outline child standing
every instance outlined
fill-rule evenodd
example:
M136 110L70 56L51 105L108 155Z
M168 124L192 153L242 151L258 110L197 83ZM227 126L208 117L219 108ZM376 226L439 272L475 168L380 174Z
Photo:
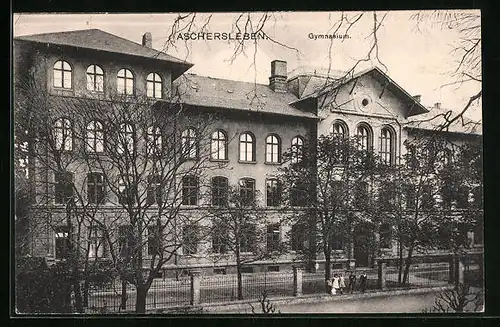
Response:
M332 283L332 295L333 295L337 293L339 289L339 278L337 274L334 274L333 280Z
M345 286L346 288L344 276L341 274L339 274L339 286L340 294L343 294L344 292Z

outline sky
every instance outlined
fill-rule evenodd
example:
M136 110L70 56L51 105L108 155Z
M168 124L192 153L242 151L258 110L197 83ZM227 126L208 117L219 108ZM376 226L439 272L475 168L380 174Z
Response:
M237 43L223 40L176 40L173 46L165 48L165 42L172 29L173 21L179 14L114 14L110 13L60 14L15 14L13 18L13 36L96 28L141 44L144 32L152 32L153 47L176 57L185 59L195 65L188 71L201 75L267 84L270 73L270 61L278 59L287 61L288 73L294 70L323 72L349 70L356 61L365 57L371 42L369 35L373 26L373 12L366 12L348 32L349 39L311 39L310 34L333 34L332 26L339 20L341 12L274 12L266 22L263 29L273 40L258 40L257 46L248 40L244 53L240 53L231 64L230 60ZM379 46L379 58L387 68L375 60L358 65L357 71L377 65L410 94L420 94L424 105L431 106L438 101L443 108L459 111L467 104L469 97L477 93L481 86L477 82L454 86L442 86L452 81L449 73L459 58L451 51L453 44L459 37L455 30L420 24L420 29L416 29L416 21L411 19L413 11L390 11L384 19L377 34ZM236 33L234 25L240 13L214 13L206 27L207 32ZM468 116L476 120L481 120L481 104L476 102L468 112ZM199 28L207 22L209 13L195 15L194 26ZM257 25L263 13L252 13L252 25ZM349 20L360 13L348 12ZM386 13L378 12L378 20ZM244 23L243 17L239 23L243 29Z

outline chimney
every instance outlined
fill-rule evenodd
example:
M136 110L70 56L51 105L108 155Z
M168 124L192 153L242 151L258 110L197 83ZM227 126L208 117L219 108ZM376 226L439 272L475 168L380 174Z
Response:
M441 109L441 103L437 102L438 103L435 103L433 108L436 109Z
M420 103L421 101L421 95L414 95L413 97L415 100L416 101Z
M275 60L271 62L271 75L269 78L269 85L272 90L276 92L287 92L287 62L280 60Z
M145 32L142 39L142 45L149 48L152 48L152 36L151 32Z

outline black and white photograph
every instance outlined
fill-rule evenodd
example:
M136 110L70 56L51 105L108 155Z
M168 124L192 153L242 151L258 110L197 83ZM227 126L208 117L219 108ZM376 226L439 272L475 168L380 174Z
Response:
M385 11L110 13L13 13L12 20L12 84L13 166L12 305L17 316L187 315L382 314L406 313L422 315L484 313L484 243L481 10L395 10Z

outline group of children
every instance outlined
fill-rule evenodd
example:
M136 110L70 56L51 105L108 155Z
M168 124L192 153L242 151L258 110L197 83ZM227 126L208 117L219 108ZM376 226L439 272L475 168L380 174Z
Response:
M344 276L340 273L341 274L334 274L332 280L328 284L331 288L331 295L340 294L344 294L345 288L346 290L346 285ZM354 289L356 285L356 275L351 271L348 278L347 293L353 293ZM359 278L359 288L364 294L366 287L366 283L367 277L364 271Z

